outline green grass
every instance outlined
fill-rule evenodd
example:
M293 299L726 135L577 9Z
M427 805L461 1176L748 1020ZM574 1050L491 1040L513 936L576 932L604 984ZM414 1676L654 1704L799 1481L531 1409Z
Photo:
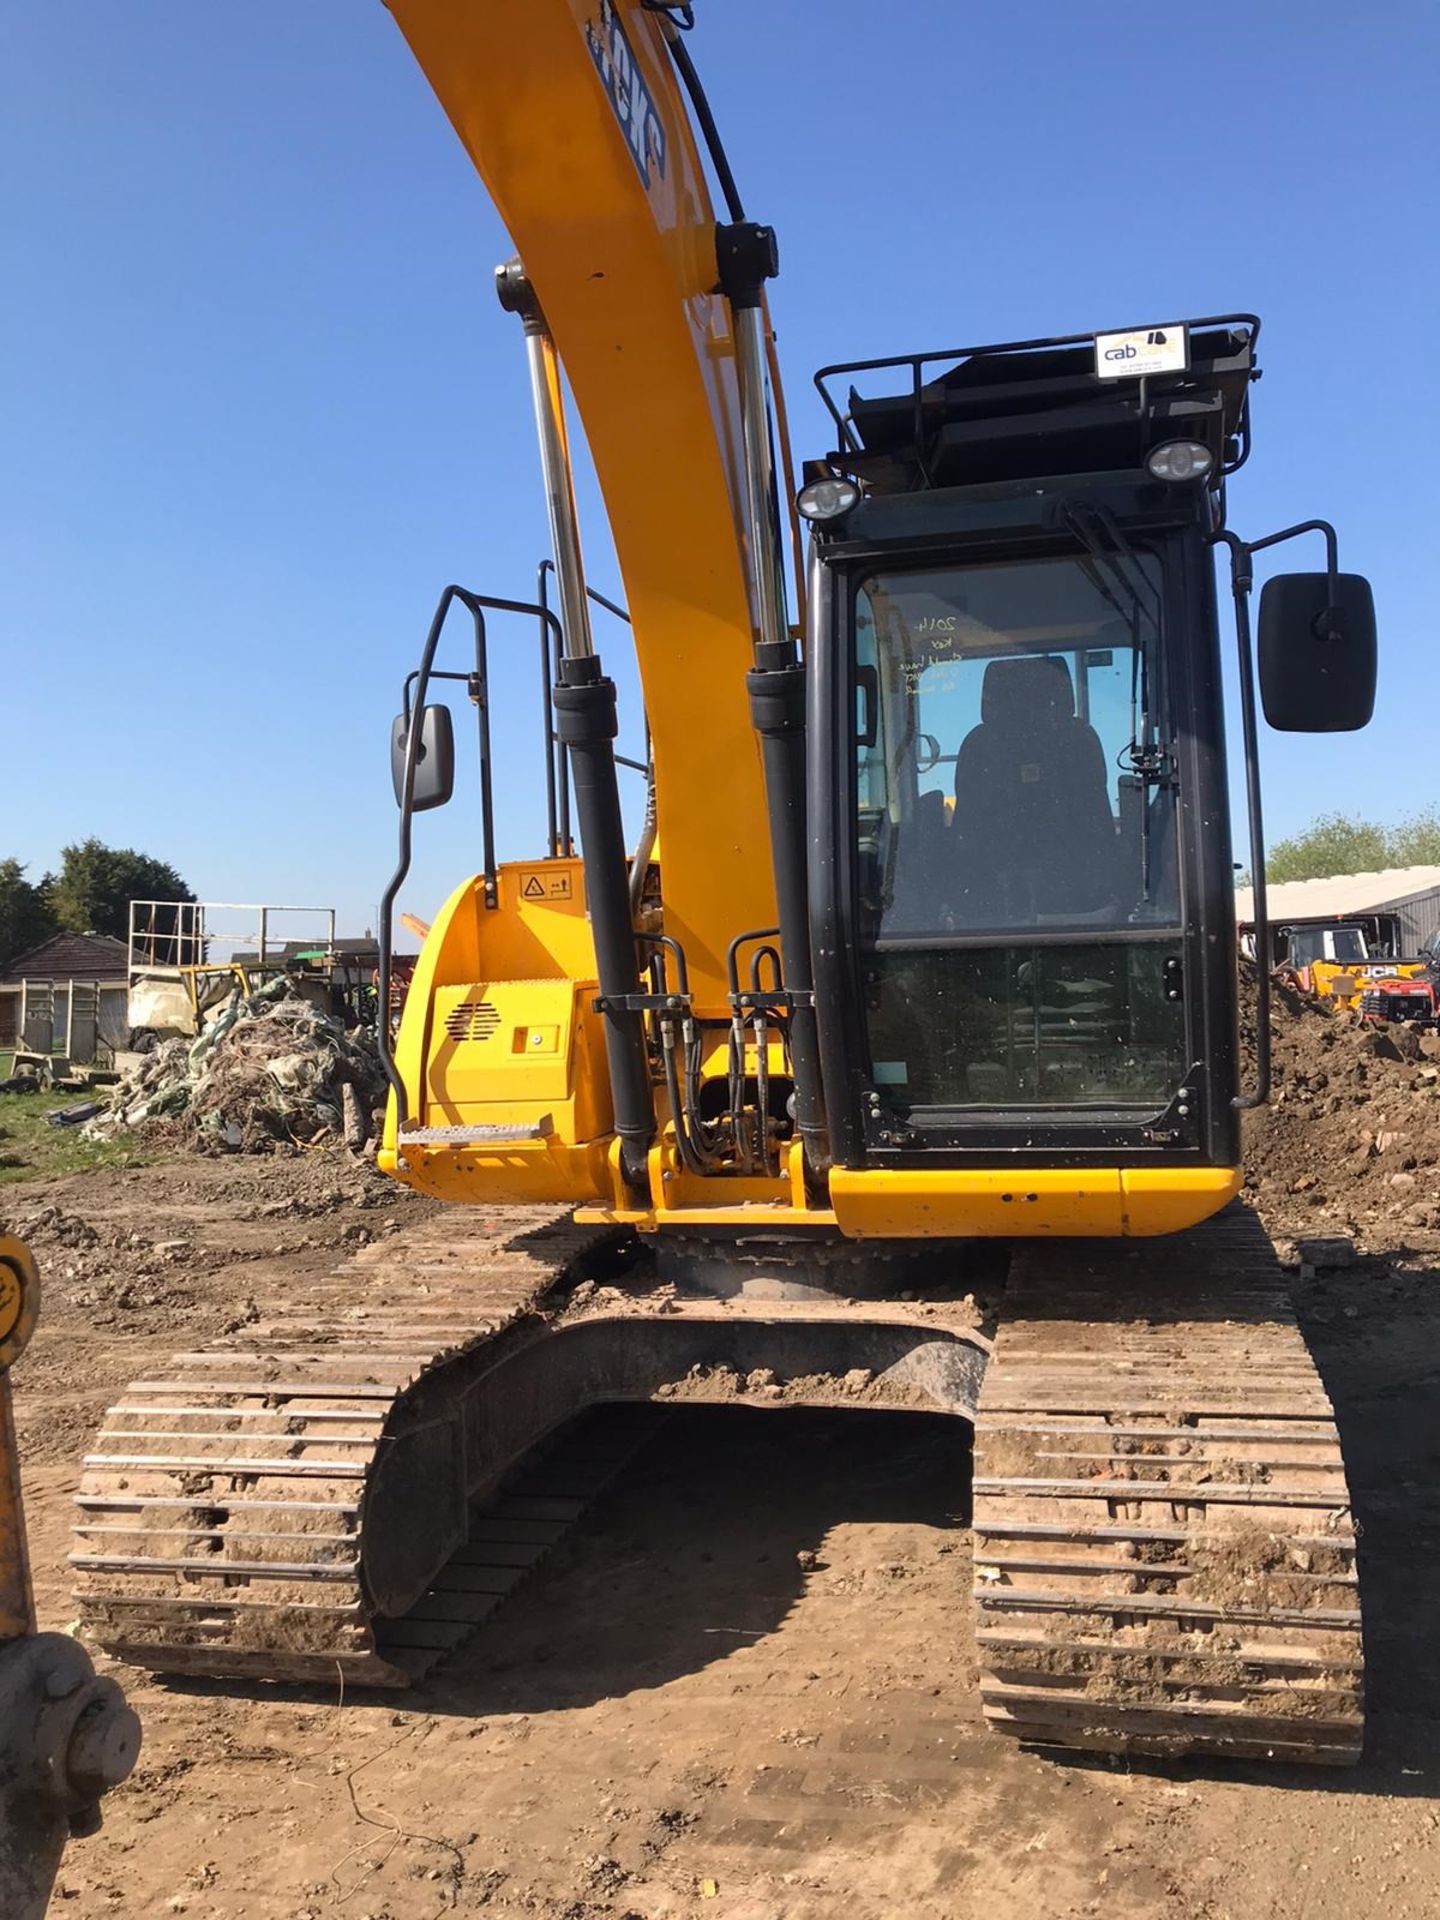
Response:
M79 1103L86 1095L63 1089L52 1089L36 1094L0 1094L0 1185L61 1176L105 1168L143 1165L156 1158L132 1134L101 1142L85 1138L82 1129L51 1127L45 1118L48 1111Z

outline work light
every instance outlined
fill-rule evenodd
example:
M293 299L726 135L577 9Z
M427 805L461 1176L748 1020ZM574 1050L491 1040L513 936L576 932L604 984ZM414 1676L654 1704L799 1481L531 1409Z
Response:
M801 516L812 522L821 522L836 519L853 509L860 499L860 490L852 481L838 478L823 478L807 484L797 495L797 507Z
M1147 469L1155 479L1175 483L1201 479L1209 475L1215 463L1213 452L1201 442L1181 439L1164 443L1151 450L1146 459Z

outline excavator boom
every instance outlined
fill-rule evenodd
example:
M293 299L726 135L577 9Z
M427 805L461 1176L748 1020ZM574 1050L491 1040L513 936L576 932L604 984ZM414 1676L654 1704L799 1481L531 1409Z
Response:
M698 1008L724 1011L726 948L734 931L775 922L764 789L744 683L754 644L753 570L747 544L742 418L732 315L720 288L716 213L666 41L667 12L629 0L497 0L459 9L445 0L395 0L390 9L477 168L514 242L563 366L593 456L623 577L656 757L660 844L666 853L666 929L684 944Z

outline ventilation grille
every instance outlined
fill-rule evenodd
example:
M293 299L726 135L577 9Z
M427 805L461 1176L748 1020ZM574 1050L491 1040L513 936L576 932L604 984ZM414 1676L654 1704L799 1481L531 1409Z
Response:
M492 1003L482 1000L462 1003L453 1008L446 1018L445 1025L448 1036L453 1042L484 1041L494 1034L500 1023L499 1013Z

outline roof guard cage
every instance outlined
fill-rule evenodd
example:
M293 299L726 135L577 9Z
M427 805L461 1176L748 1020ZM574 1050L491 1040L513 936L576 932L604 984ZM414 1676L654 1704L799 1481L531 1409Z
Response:
M1238 314L1165 325L1163 330L1188 336L1184 367L1140 376L1102 377L1096 371L1096 335L1082 334L834 364L815 374L815 384L839 432L838 447L829 464L884 492L1055 475L1140 468L1150 448L1175 437L1202 440L1215 454L1214 484L1243 465L1251 448L1248 384L1259 375L1254 360L1261 323L1256 315ZM853 376L904 373L904 385L869 382L870 396L857 391ZM831 385L849 376L843 400Z

